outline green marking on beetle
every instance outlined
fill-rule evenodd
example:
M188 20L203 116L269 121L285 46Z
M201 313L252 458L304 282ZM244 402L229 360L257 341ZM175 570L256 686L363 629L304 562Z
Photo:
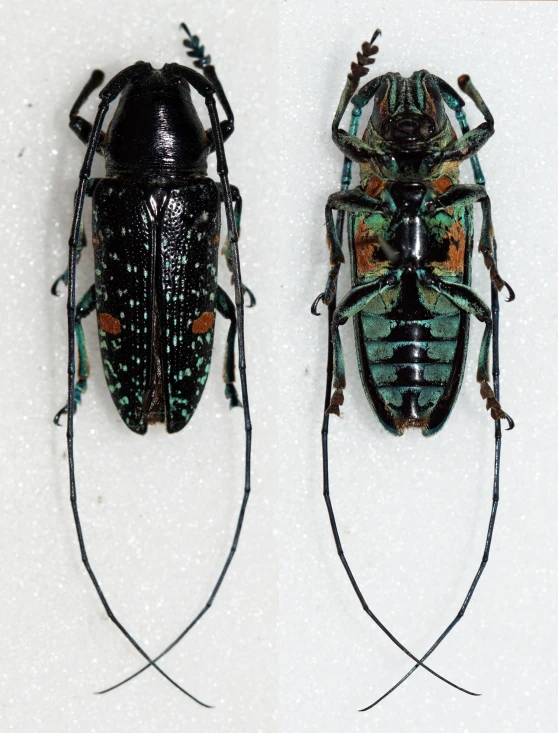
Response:
M131 263L127 263L126 267L127 271L131 273L132 271L132 267Z
M135 301L132 299L130 299L129 303L131 307L134 307L135 305Z
M119 401L121 405L128 405L129 403L129 398L125 396L121 398L120 399Z
M371 365L371 370L374 381L377 385L387 385L397 381L397 368L393 365L379 364L381 365Z
M95 273L97 276L101 276L102 272L100 269L96 268L95 269Z
M144 269L143 271L143 275L145 279L147 279L149 274L148 271L149 270Z
M126 232L126 228L124 226L121 228L121 232L122 236L125 236Z
M202 366L200 365L204 363L204 358L202 357L197 358L196 367Z
M128 366L125 364L120 363L119 365L119 369L124 372L126 372L128 370Z
M190 377L192 374L192 372L190 368L186 368L185 371L186 376Z
M176 333L173 337L172 342L174 347L175 346L176 348L178 341Z
M204 375L200 377L197 380L200 385L201 383L202 387L206 382L208 377L206 376L208 375Z

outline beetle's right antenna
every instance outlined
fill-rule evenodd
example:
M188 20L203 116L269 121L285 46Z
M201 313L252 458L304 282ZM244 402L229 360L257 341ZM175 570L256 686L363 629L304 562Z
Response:
M192 35L185 23L181 23L181 27L187 34L188 38L183 40L183 45L191 50L187 51L188 56L196 59L193 65L202 70L207 66L211 64L211 55L205 55L205 49L203 45L200 45L200 39L197 35Z
M363 76L367 75L369 70L367 67L375 63L375 56L379 50L378 46L373 45L375 40L381 35L381 31L377 28L373 34L370 42L364 42L361 47L363 52L357 52L357 59L358 63L352 62L350 75L354 81L359 81Z

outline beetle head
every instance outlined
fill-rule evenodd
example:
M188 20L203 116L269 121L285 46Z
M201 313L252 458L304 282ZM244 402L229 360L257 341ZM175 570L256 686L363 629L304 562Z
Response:
M375 95L372 114L365 135L365 141L369 142L378 137L390 143L392 148L405 152L418 150L431 145L448 131L449 122L437 84L429 72L423 70L414 73L410 78L404 78L398 73L386 73Z

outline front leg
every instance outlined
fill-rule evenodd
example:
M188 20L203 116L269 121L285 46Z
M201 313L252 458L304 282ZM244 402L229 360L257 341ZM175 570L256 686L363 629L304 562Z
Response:
M429 156L436 162L457 161L461 162L477 154L478 152L494 133L494 118L478 91L472 83L468 75L462 75L458 80L461 90L471 98L486 120L477 127L468 131L454 143L444 150ZM463 106L463 101L451 88L446 82L436 77L440 90L445 101L456 113L459 121L461 107Z

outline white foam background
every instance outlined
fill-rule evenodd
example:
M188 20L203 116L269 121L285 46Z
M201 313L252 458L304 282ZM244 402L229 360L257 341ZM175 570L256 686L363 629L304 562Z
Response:
M556 57L556 4L530 2L381 2L365 5L354 0L247 2L46 2L34 1L1 7L3 84L0 92L2 189L0 198L1 268L2 464L1 731L71 733L153 731L202 733L413 731L499 733L554 730L556 557L555 361L557 340L555 297ZM73 195L84 148L67 127L67 113L91 70L99 66L110 76L139 58L160 65L184 59L178 22L186 20L210 51L235 112L238 129L226 145L232 180L244 194L241 253L245 281L258 296L258 307L246 314L250 396L254 429L253 493L239 550L213 609L163 664L166 671L216 709L207 712L184 698L153 671L104 698L91 694L141 666L141 658L108 620L81 563L69 504L64 431L53 427L50 420L65 398L65 302L49 295L50 284L65 267ZM388 689L410 665L364 614L337 558L321 493L320 431L327 341L326 320L311 318L308 308L328 275L322 210L328 194L338 189L342 157L330 140L330 124L352 58L377 25L383 30L375 72L428 69L452 83L469 72L496 118L496 132L480 156L490 191L502 273L516 288L517 302L501 306L502 401L518 426L504 438L500 508L490 562L464 619L430 660L434 669L484 696L471 699L420 671L380 706L365 714L355 712ZM197 414L183 433L170 437L160 428L139 439L121 423L104 384L92 317L86 324L93 376L76 418L76 459L81 511L90 557L116 614L153 655L171 641L204 604L228 551L242 494L243 414L227 410L219 369L227 326L218 322L215 363ZM427 440L412 432L397 440L381 429L366 403L358 377L350 327L344 329L348 384L342 420L331 420L332 494L347 555L372 609L416 654L425 651L457 612L480 560L490 508L493 428L475 384L475 364L482 328L473 324L467 371L458 404L442 434ZM79 266L79 293L93 281L91 248ZM480 256L475 257L474 287L488 299L488 280ZM82 111L93 119L93 100Z

